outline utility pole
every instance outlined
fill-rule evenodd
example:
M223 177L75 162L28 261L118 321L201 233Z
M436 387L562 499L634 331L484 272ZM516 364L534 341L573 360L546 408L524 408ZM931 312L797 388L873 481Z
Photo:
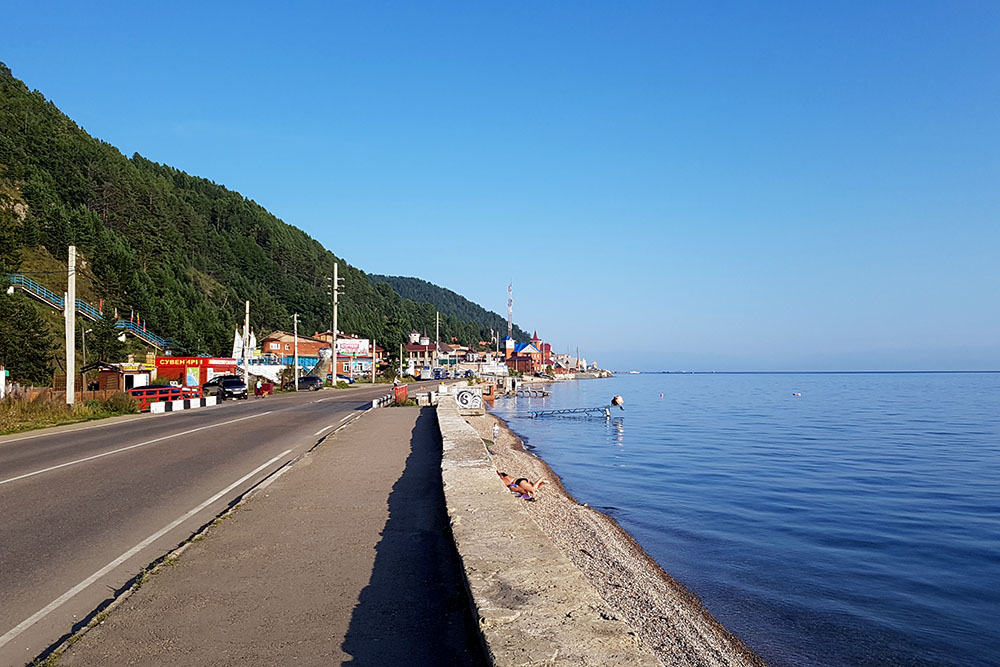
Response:
M339 298L339 262L334 262L333 281L333 318L332 327L333 325L332 338L334 355L336 355L336 341L338 334L338 320Z
M374 338L372 340L372 345L371 354L372 358L371 381L373 385L375 383L376 369L376 342Z
M65 330L66 356L66 403L71 406L75 403L75 312L76 290L76 247L71 245L68 249L68 287L64 302Z
M250 306L250 301L246 299L245 306L245 318L243 334L243 360L244 378L247 383L249 383L249 356L248 352L249 346L249 328Z
M338 319L339 295L339 262L334 262L333 271L333 278L331 290L332 306L331 355L332 353L331 378L334 385L337 383L337 370L338 358L337 353Z
M440 315L439 311L436 311L436 353L437 365L441 366L440 359Z
M298 337L297 333L298 321L298 315L296 312L293 316L294 356L293 391L298 391L298 378L299 368L298 345Z

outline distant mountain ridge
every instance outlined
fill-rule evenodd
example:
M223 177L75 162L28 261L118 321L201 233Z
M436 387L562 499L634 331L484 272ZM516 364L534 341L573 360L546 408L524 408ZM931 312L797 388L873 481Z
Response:
M364 272L345 263L303 231L280 220L251 199L215 183L136 155L126 159L118 149L89 135L36 90L30 90L0 62L0 271L17 271L24 257L46 255L65 264L69 245L77 246L88 285L107 308L139 313L152 331L178 343L178 354L220 354L231 346L234 326L243 322L243 301L251 300L251 326L258 332L292 329L292 313L299 314L299 331L306 334L331 329L332 309L328 289L334 262L339 262L342 282L338 329L372 338L393 354L411 329L433 331L436 308L447 314L441 318L441 338L471 344L487 339L498 317L473 319L460 313L474 311L467 306L446 311L448 300L418 301L400 296L388 282L373 283ZM17 323L0 323L16 329Z
M483 330L490 329L499 334L501 339L506 336L507 327L506 318L471 301L451 290L433 284L420 278L369 274L368 276L373 285L383 283L387 284L404 299L409 299L419 303L431 303L445 316L476 322ZM516 325L513 325L513 339L523 342L528 341L532 336Z

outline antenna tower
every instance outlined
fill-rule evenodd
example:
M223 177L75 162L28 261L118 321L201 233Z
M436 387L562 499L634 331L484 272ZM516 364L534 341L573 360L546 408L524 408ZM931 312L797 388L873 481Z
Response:
M512 283L508 285L507 316L507 329L508 337L512 339L512 308L513 304L512 291Z

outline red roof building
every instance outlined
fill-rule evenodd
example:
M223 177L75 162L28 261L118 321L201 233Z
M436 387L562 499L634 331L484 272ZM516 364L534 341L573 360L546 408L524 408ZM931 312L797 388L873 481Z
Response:
M407 354L407 360L413 362L416 366L434 365L437 358L437 350L434 344L423 345L416 343L410 343L404 346L404 349Z
M272 356L280 358L294 354L295 346L295 334L283 331L276 331L263 338L260 342L262 356ZM319 349L329 349L329 342L313 337L298 335L298 355L306 357L319 357Z

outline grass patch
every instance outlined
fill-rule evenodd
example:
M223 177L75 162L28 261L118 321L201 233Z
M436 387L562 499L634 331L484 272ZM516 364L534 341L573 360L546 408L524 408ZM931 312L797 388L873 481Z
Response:
M409 398L404 401L399 403L395 403L391 404L391 407L407 407L414 406L418 405L417 401L413 398Z
M20 397L9 396L0 402L0 434L14 433L53 426L82 422L138 412L138 406L133 398L121 392L103 400L88 400L74 406L68 406L63 399L52 392L47 391L30 400Z

